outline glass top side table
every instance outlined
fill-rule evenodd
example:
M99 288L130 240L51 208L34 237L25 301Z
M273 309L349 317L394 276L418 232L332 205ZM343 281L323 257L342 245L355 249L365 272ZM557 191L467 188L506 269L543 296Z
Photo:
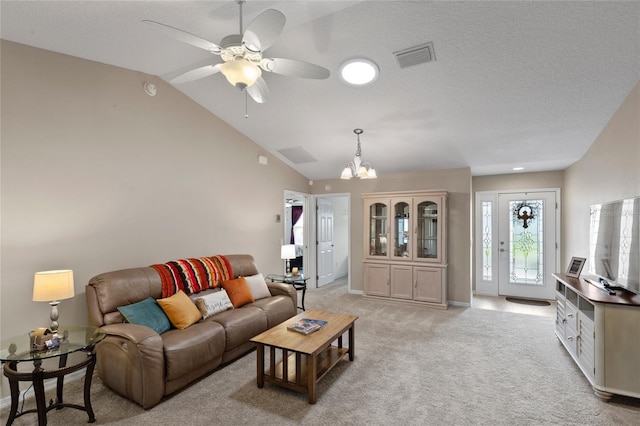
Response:
M304 302L307 286L307 282L309 278L304 276L303 274L294 275L274 274L267 274L266 279L272 282L279 282L289 284L293 286L297 290L302 290L302 295L301 302L302 306L297 308L306 311Z
M29 332L9 339L4 339L0 344L0 362L4 364L3 372L9 382L11 394L11 407L7 425L11 425L16 418L28 413L38 412L38 425L47 425L46 413L50 410L56 408L69 407L85 411L88 415L90 423L96 421L90 401L90 391L91 381L96 360L94 349L96 344L103 340L106 335L101 329L93 327L61 327L59 334L59 346L54 348L41 350L32 350ZM84 386L84 406L63 403L63 392L64 376L86 367ZM33 383L37 409L18 412L18 404L20 396L19 381L29 381ZM44 380L57 377L57 401L46 406L44 387ZM58 369L46 369L42 367L43 360L58 358ZM31 372L19 371L18 364L25 362L33 362L34 368ZM70 354L83 352L86 356L77 361L71 356L72 362L68 365Z

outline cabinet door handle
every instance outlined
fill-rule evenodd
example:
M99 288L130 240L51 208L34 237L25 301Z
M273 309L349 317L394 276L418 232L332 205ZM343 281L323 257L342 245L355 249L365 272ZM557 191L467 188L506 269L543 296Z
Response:
M575 339L571 336L569 336L568 335L567 340L572 341Z
M574 317L573 314L569 314L567 315L569 318L573 318Z

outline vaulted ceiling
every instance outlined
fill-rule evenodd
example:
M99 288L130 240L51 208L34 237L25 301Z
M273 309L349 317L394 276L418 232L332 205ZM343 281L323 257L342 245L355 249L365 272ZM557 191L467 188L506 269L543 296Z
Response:
M310 80L263 73L272 95L268 103L256 104L218 74L174 87L310 179L337 178L357 147L353 128L365 129L361 138L363 159L372 163L380 175L412 171L470 167L473 175L508 174L518 165L526 171L560 170L581 158L640 78L640 2L591 2L569 1L527 2L377 1L248 1L243 7L245 26L269 7L280 11L288 18L283 32L265 56L297 59L321 65L332 72L327 80ZM165 23L217 43L225 36L239 32L239 8L235 1L0 1L1 35L3 39L159 76L167 81L186 70L221 61L220 57L174 39L141 22L146 19ZM361 87L347 86L337 75L342 62L358 55L377 63L381 72L376 83ZM400 68L394 52L432 42L435 61Z

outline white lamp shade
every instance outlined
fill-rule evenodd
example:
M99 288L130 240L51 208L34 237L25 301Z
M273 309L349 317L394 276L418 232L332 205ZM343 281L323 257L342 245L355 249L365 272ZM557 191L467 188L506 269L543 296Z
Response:
M294 259L296 258L296 254L295 245L291 244L287 245L282 245L281 248L281 259Z
M377 174L375 170L376 169L370 168L367 174L367 178L369 179L373 179L377 178Z
M340 178L343 179L351 179L352 177L352 172L350 168L349 167L345 167L345 169L343 170Z
M227 79L231 84L242 89L248 87L252 86L261 75L261 69L253 63L245 59L238 59L226 62L220 66L220 71Z
M368 173L366 168L364 166L360 166L359 170L358 171L357 176L362 179L366 179L368 177Z
M33 301L42 301L46 302L57 301L74 297L74 291L73 270L54 270L35 273L33 291Z

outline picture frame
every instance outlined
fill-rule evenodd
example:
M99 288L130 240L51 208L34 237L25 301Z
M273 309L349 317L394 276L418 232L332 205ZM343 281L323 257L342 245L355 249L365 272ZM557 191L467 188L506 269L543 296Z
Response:
M586 261L586 258L576 257L572 257L565 275L569 276L567 277L579 278L580 275Z

